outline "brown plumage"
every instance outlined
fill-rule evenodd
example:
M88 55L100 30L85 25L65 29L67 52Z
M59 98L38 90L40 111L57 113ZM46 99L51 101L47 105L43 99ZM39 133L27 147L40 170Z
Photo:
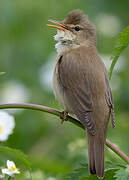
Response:
M64 21L65 24L72 24L76 25L77 24L81 24L86 23L87 20L85 15L83 14L81 10L75 10L71 12L70 12Z
M112 117L112 124L114 128L114 110L113 101L110 88L108 79L105 67L98 54L96 47L96 32L93 24L91 24L85 15L79 10L75 10L70 12L66 19L60 23L56 22L62 29L64 32L63 36L60 31L58 33L57 39L59 42L57 49L59 49L58 57L55 69L54 74L53 82L55 95L61 104L67 112L75 114L87 131L88 143L89 165L89 169L91 174L95 174L102 179L104 176L104 146L109 118L111 113ZM76 27L79 26L79 28Z

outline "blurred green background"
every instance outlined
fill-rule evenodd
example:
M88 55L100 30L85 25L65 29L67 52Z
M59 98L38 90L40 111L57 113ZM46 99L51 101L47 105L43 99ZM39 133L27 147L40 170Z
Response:
M47 27L46 25L49 18L60 20L64 19L70 10L77 9L81 9L88 15L90 20L96 25L98 44L98 50L108 70L111 63L110 58L115 42L116 36L128 25L129 13L129 1L123 1L119 0L115 1L110 0L106 1L100 0L83 0L79 1L63 0L59 1L55 0L36 0L0 0L0 72L6 72L6 74L0 77L0 103L17 102L33 103L48 106L59 109L62 109L54 97L52 90L52 74L54 66L56 62L56 51L54 47L55 43L53 37L56 33L56 31ZM16 120L16 127L13 133L5 144L13 148L21 149L24 152L29 155L33 170L57 178L70 171L81 161L87 161L87 145L85 139L85 134L81 129L66 121L63 125L60 124L60 120L55 116L40 112L25 110L10 110L9 113L14 115ZM121 150L122 150L129 155L129 70L129 48L127 48L121 56L115 67L111 82L111 86L115 102L116 126L114 130L111 128L111 124L109 125L108 138L119 146ZM113 152L106 151L106 160L120 161Z

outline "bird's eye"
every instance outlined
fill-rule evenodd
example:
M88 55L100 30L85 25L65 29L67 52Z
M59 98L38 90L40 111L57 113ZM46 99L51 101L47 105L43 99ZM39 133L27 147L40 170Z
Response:
M79 31L80 29L79 25L78 27L77 25L75 28L76 31Z

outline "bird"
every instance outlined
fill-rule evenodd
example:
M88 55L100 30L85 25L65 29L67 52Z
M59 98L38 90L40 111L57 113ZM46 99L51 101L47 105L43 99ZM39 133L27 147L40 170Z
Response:
M104 148L109 119L111 118L113 128L115 127L114 112L114 106L113 99L109 83L107 72L104 64L100 57L97 49L96 30L95 25L90 22L87 15L86 16L81 9L77 9L69 12L67 16L64 20L60 21L54 20L48 20L53 24L48 24L48 26L57 29L57 34L53 37L58 43L54 46L57 50L57 59L53 75L53 87L55 96L64 109L64 117L66 117L68 113L76 115L78 119L83 126L87 134L88 142L88 164L89 170L91 174L96 175L102 180L104 176L105 161Z

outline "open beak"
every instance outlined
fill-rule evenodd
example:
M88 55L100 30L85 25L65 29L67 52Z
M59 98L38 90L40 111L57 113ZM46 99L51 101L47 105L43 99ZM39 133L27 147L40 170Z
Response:
M54 20L48 20L48 21L53 23L57 25L55 25L47 24L48 27L56 28L56 29L64 31L66 30L70 30L68 27L61 22Z

